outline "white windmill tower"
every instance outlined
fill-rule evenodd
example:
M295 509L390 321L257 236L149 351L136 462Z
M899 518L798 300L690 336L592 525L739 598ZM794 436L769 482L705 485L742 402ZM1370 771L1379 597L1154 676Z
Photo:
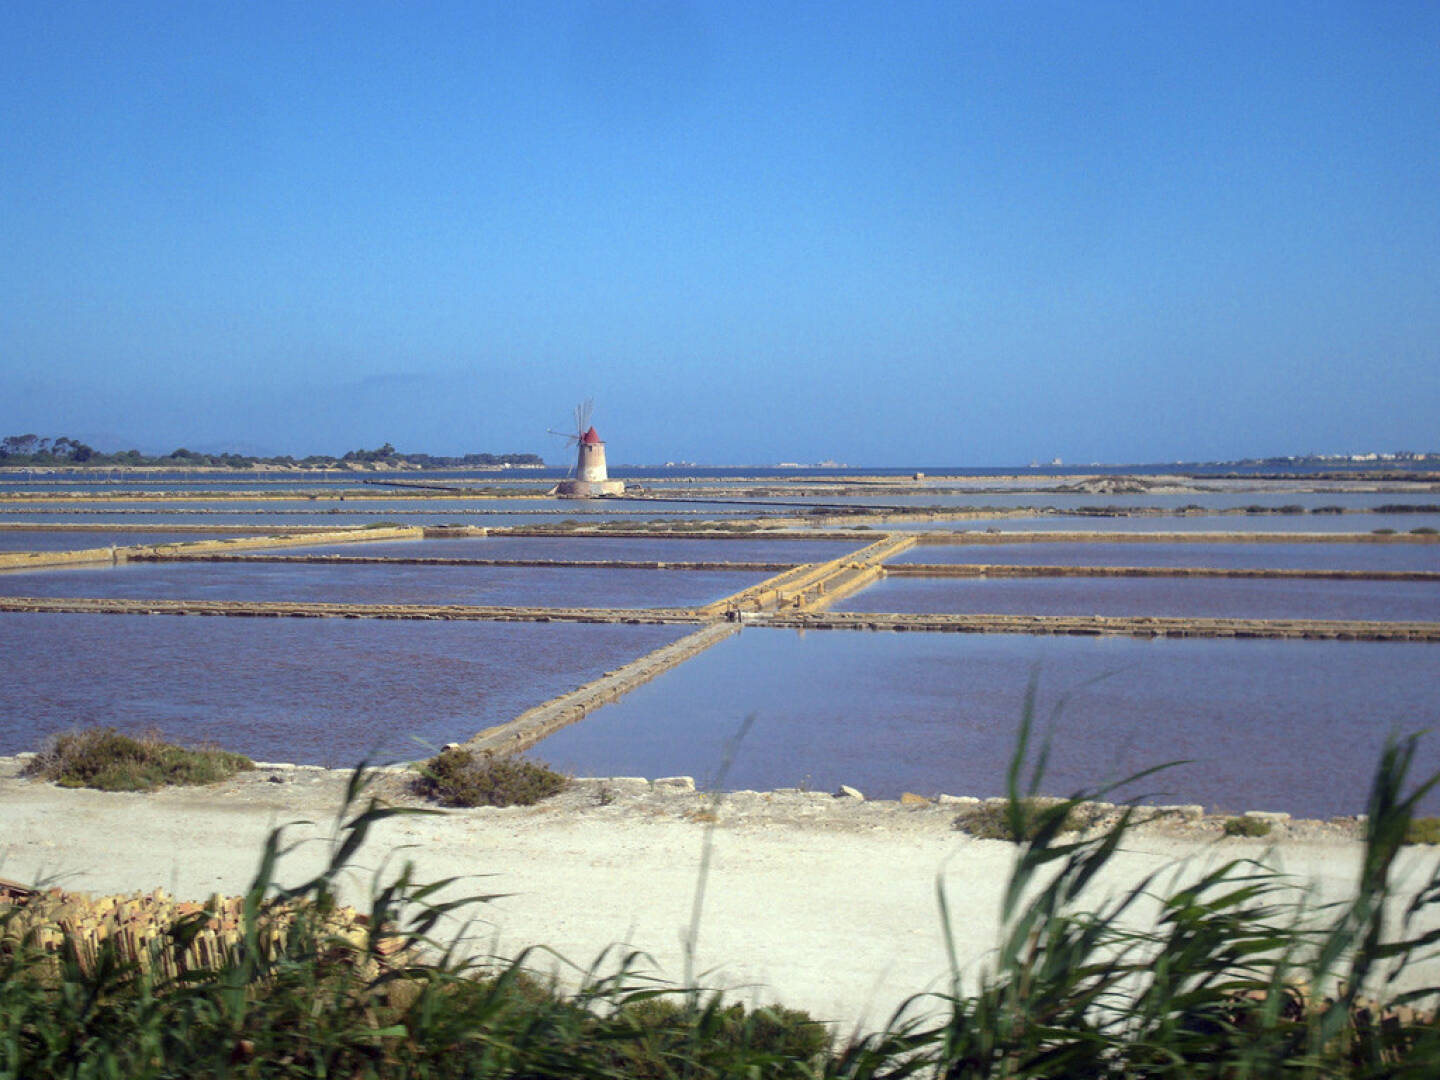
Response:
M561 436L578 447L576 462L570 473L554 490L562 498L584 498L623 494L625 487L624 481L608 479L604 445L590 421L594 403L588 399L574 409L575 432L571 434L551 429L550 433Z

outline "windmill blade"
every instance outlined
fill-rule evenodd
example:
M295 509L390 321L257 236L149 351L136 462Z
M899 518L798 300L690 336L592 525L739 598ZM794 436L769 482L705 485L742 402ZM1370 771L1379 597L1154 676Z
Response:
M554 429L547 429L547 433L553 435L563 438L572 443L578 443L580 440L580 435L558 431Z
M580 404L576 406L575 413L577 433L582 436L588 428L593 411L593 399L587 398Z

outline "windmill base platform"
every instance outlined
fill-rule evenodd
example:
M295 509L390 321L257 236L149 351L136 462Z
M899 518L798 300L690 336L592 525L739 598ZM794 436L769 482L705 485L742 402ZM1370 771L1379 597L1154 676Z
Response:
M556 497L580 499L622 495L625 490L625 481L612 479L598 480L567 479L559 483L554 490Z

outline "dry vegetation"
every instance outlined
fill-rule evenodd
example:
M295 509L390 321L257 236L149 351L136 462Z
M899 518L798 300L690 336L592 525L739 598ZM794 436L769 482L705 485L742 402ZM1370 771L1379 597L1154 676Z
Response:
M108 791L151 791L169 785L201 785L219 782L254 766L247 756L214 748L189 749L166 742L155 732L135 738L108 727L80 730L55 736L26 766L25 775L42 778L66 787L85 787Z
M416 792L445 806L458 807L530 805L563 791L568 782L566 777L543 764L512 756L497 756L488 750L478 754L463 748L448 748L423 764L414 785Z

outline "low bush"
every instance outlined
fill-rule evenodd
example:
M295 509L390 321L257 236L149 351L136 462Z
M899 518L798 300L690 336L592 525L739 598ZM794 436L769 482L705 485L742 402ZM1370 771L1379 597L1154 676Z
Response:
M697 1008L693 999L670 995L640 999L622 1006L614 1018L631 1037L615 1040L600 1062L625 1078L663 1080L690 1072L676 1069L677 1063L688 1062L699 1068L691 1076L727 1076L737 1063L737 1051L760 1061L768 1061L784 1075L820 1075L832 1045L827 1027L801 1011L778 1006L750 1011L738 1003L724 1006L716 999ZM695 1038L701 1030L706 1034L702 1042Z
M110 791L151 791L170 785L206 785L227 779L239 772L253 768L253 762L243 755L214 748L189 749L163 741L156 732L135 738L109 727L85 729L56 736L25 766L25 775L39 777L66 787L84 787Z
M1227 819L1223 826L1223 834L1228 837L1257 838L1269 835L1272 830L1271 822L1258 818L1238 816Z
M1016 806L994 802L968 808L957 815L953 823L955 828L979 839L995 839L1016 842L1035 840L1042 830L1053 827L1055 833L1074 832L1081 828L1082 824L1076 807L1052 800L1028 798L1020 800Z
M1409 530L1412 535L1434 535L1440 531L1433 527L1427 526L1421 526Z
M446 806L457 807L532 805L563 790L568 784L568 778L543 764L511 756L497 756L488 751L478 754L462 748L449 748L424 763L414 785L417 792Z
M1429 845L1440 844L1440 818L1432 817L1412 818L1408 823L1405 834L1405 840L1406 844Z

